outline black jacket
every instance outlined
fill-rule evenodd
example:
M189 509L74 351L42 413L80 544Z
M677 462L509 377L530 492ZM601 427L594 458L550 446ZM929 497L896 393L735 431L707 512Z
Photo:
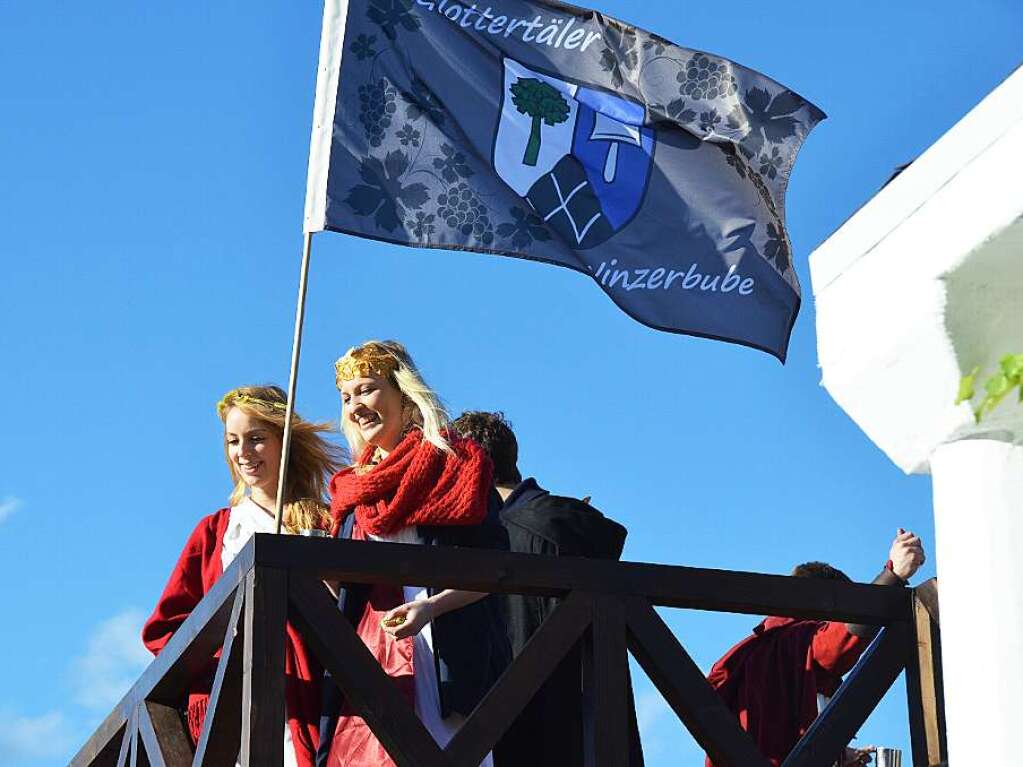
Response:
M519 484L505 502L499 516L507 532L509 549L514 552L558 556L573 556L617 560L622 552L627 532L623 526L606 517L590 505L578 499L552 495L530 478ZM552 597L510 595L508 599L508 629L513 653L517 656L527 641L560 601Z
M581 500L551 495L531 478L522 482L506 500L500 516L507 533L510 551L553 556L576 556L615 560L620 557L627 533L626 529ZM498 767L575 767L584 764L581 654L577 646L567 655L505 735L494 752ZM513 652L517 656L533 634L558 605L558 598L509 594L507 598L508 632ZM630 693L631 767L639 767L644 763Z

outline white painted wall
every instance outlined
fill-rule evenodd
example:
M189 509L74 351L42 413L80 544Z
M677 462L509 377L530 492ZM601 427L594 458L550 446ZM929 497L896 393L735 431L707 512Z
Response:
M1002 355L1023 353L1023 72L1020 68L810 255L817 314L818 350L823 386L868 436L904 471L933 474L949 761L958 767L1023 765L1023 750L1016 741L1023 732L1023 408L1011 396L979 425L967 404L954 405L960 377L977 365L990 374Z
M958 765L1023 765L1019 740L1023 726L1022 684L1023 680L1023 447L991 439L960 440L937 448L931 459L937 534L937 553L949 762Z

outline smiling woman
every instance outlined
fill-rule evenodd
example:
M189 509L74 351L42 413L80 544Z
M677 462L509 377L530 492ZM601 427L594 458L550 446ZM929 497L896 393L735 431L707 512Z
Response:
M231 506L239 505L247 495L270 516L275 506L287 397L283 390L275 386L246 386L229 391L217 405L217 412L225 427L225 458L235 486L230 498ZM343 456L337 447L323 439L322 434L331 430L329 425L308 422L296 416L292 428L291 447L285 496L284 525L289 532L326 527L328 518L325 512L321 517L313 517L305 504L293 503L301 499L323 499L325 483L341 462Z
M274 513L287 395L276 386L246 386L229 391L217 405L217 413L224 425L224 451L234 487L229 506L201 520L190 537L154 611L143 628L142 637L147 648L157 655L255 532L274 532ZM287 484L285 489L284 524L287 533L306 528L327 528L331 519L323 500L326 479L341 465L342 451L322 436L331 426L307 422L295 415ZM286 712L283 763L289 767L313 767L317 741L322 671L297 631L289 624L287 629L285 707ZM212 658L209 667L191 681L187 704L187 720L193 740L197 742L201 733L216 662Z
M334 476L330 483L334 535L359 540L446 546L506 547L506 539L496 515L500 502L491 484L493 465L478 445L448 432L448 418L436 394L426 384L404 346L394 341L370 341L349 350L335 365L336 383L342 398L342 428L358 461ZM393 679L440 746L446 744L507 665L511 655L498 602L484 594L433 588L347 585L339 591L339 606L385 671ZM395 764L362 719L349 711L338 688L326 684L318 763L332 767L385 767Z

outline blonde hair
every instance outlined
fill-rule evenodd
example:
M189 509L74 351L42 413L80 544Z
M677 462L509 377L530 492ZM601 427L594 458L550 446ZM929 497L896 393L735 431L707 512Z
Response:
M282 524L289 532L296 533L303 530L330 530L332 519L329 506L320 499L304 498L285 504L282 512L283 518Z
M322 529L329 526L329 514L322 502L327 481L346 462L343 449L325 439L322 434L333 430L332 424L306 422L296 413L293 417L287 476L284 494L284 524L293 531L304 529ZM265 424L279 436L283 435L288 396L279 386L243 386L230 391L217 403L217 415L224 423L231 408L236 408ZM246 486L230 457L225 440L225 456L232 479L235 485L230 497L231 506L237 505L245 498Z
M336 362L337 384L339 391L342 379L359 370L379 371L411 403L413 411L411 422L422 429L424 439L445 452L453 452L446 437L450 419L439 397L426 383L405 347L399 342L392 340L371 340L351 348ZM341 428L354 456L359 457L366 444L357 427L346 418L342 413Z

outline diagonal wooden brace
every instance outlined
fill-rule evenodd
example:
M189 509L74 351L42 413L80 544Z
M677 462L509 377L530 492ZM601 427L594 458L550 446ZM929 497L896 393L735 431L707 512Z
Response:
M742 728L737 718L708 683L704 675L648 601L633 597L628 603L629 646L639 663L694 738L718 767L767 767L767 763L748 734Z
M454 736L445 751L455 765L478 765L492 748L578 640L592 620L591 599L573 591L543 623L520 653Z
M905 667L911 637L910 626L904 622L886 626L869 646L825 709L785 759L782 767L830 767L849 743Z
M305 639L354 709L363 718L399 767L452 767L451 763L387 675L340 611L321 582L311 577L293 574L290 580L289 591L291 603L298 613L294 618L302 628Z

